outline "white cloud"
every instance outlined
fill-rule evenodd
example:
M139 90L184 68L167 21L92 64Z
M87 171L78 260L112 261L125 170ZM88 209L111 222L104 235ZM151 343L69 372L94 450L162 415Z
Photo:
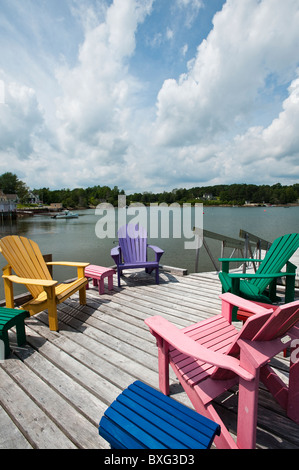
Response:
M176 0L176 2L178 6L181 10L185 9L186 14L186 18L185 23L188 28L190 28L195 20L198 14L200 9L204 7L203 1L201 0Z
M170 190L174 187L237 182L284 183L297 181L299 175L298 98L299 80L298 76L299 12L298 0L227 0L222 10L215 15L210 33L198 46L195 57L183 68L179 78L168 75L163 82L155 103L145 109L143 105L150 80L146 83L132 73L131 63L137 48L138 29L150 18L155 5L161 6L161 0L68 0L76 20L76 39L81 38L76 55L66 56L67 47L56 56L46 53L41 62L34 62L34 55L26 62L29 52L19 54L24 74L16 79L16 66L1 76L6 84L7 105L0 104L0 173L11 170L32 187L84 187L99 184L117 185L129 192ZM177 47L177 32L165 21L159 30L154 28L146 37L155 37L160 46ZM201 8L211 6L208 2L197 0L177 0L174 5L189 18L188 29L192 26ZM175 55L179 62L190 50L185 35ZM65 28L67 21L62 10L59 14L60 31ZM16 44L11 45L15 55L21 46L21 31ZM37 19L33 29L40 36ZM30 64L31 74L26 70L25 63Z
M110 182L117 177L117 164L119 172L124 164L124 160L130 141L130 122L133 118L132 111L135 105L135 94L142 85L128 72L127 61L134 51L135 45L135 33L139 23L144 20L145 14L149 11L151 2L140 3L133 0L116 0L107 11L106 21L86 32L85 40L80 49L78 65L72 68L64 67L59 69L57 74L62 90L62 97L57 100L57 116L60 123L59 130L59 139L61 147L67 155L73 153L73 158L79 162L78 167L82 166L82 159L86 159L87 164L91 169L86 172L85 181L89 178L107 178ZM78 179L82 176L79 168Z
M182 55L185 56L187 54L188 50L188 44L185 44L181 49Z
M289 90L289 97L283 102L283 110L278 117L279 118L274 119L271 125L263 131L263 139L268 150L275 157L281 158L284 156L297 158L297 166L299 163L298 159L299 137L298 129L299 127L299 78L297 78L291 83ZM298 71L298 77L299 77L299 69Z
M214 28L208 37L198 48L197 56L189 64L189 71L177 80L166 80L158 96L157 111L157 124L160 140L165 144L186 144L217 137L219 133L232 132L233 128L243 122L247 125L255 104L264 88L268 77L271 73L282 83L291 78L298 63L296 49L299 42L299 23L298 2L291 0L282 3L278 0L265 0L261 2L254 0L228 0L222 12L217 13L214 19Z
M249 169L253 161L253 168L256 169L256 164L258 163L263 172L278 174L281 172L282 176L287 174L290 176L298 177L299 173L299 156L298 152L299 144L299 136L297 131L299 124L299 78L294 79L289 88L289 96L283 103L283 110L279 115L267 128L259 127L250 128L245 134L236 136L232 145L229 149L236 159L239 154L239 160L241 164Z
M279 84L287 83L295 74L298 63L296 48L299 43L299 10L297 1L289 0L283 3L278 0L257 1L253 0L228 0L223 10L215 16L213 29L206 40L200 45L196 56L189 64L188 71L177 80L169 79L164 82L157 99L157 119L152 129L158 157L154 159L156 166L156 174L162 173L162 167L167 169L165 180L170 182L176 175L187 184L203 180L215 183L238 181L249 181L260 182L282 180L295 182L299 177L298 96L298 79L294 79L289 89L289 96L282 104L283 110L277 118L273 113L277 108L277 104L271 108L267 102L269 77ZM260 113L260 118L255 112L264 106L270 110L270 114Z
M199 181L203 178L213 184L231 183L232 181L245 182L249 181L259 184L265 184L265 179L269 179L273 185L277 180L283 184L290 184L289 181L294 182L298 181L299 175L299 137L298 133L299 123L299 78L295 78L289 88L289 95L282 104L283 110L271 123L268 127L259 126L251 127L242 134L238 134L231 140L227 139L219 142L215 139L214 145L211 138L209 144L193 145L176 148L168 152L170 161L172 157L176 161L175 170L179 175L187 181L194 181L197 177ZM194 171L197 176L194 178Z
M3 79L5 94L4 104L0 105L0 152L3 156L7 153L11 154L15 153L18 159L27 159L34 150L34 138L39 135L42 130L44 122L43 115L35 94L34 90L30 88L15 82L8 82Z
M167 28L166 32L166 36L168 40L169 40L173 39L174 35L174 31L172 29L168 28Z

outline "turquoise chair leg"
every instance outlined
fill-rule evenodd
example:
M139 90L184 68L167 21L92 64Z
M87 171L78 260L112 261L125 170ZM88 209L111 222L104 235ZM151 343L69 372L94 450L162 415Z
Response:
M2 360L3 362L5 358L5 345L3 340L1 338L0 341L0 364Z
M26 337L24 320L22 317L22 319L18 319L20 320L16 322L17 342L18 346L21 346L25 344L26 342Z
M7 331L2 331L1 337L0 338L4 344L4 358L7 358L10 354L9 340L8 333Z

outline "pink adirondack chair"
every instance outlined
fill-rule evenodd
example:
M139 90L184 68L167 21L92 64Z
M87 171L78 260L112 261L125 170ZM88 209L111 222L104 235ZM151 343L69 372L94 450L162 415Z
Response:
M291 354L289 386L286 386L269 365L269 360L287 347L298 347L299 329L299 302L293 302L277 308L274 312L270 305L265 308L229 293L221 294L222 304L222 313L181 330L160 316L151 317L145 320L151 332L157 338L160 388L164 394L169 395L169 362L196 410L221 425L221 435L215 439L215 445L219 448L255 448L256 442L257 413L259 380L263 382L292 420L299 424L299 359L292 362L297 353ZM232 437L214 407L211 401L236 384L239 384L238 421L237 428L237 443ZM231 323L233 305L256 314L247 320L239 332Z
M118 285L120 288L120 277L124 269L146 268L146 272L156 271L156 283L159 284L159 261L164 252L163 250L156 246L147 244L147 232L143 227L139 227L133 224L128 224L128 225L120 227L118 231L119 245L111 250L111 255L117 265ZM147 247L153 250L155 254L155 261L148 261L147 256Z

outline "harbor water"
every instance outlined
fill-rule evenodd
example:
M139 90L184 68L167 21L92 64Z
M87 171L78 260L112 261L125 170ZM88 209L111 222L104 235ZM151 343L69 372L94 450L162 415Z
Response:
M2 221L0 225L0 237L14 234L27 237L37 242L43 254L52 254L54 261L82 261L103 266L111 266L113 262L109 252L117 243L117 235L118 209L111 209L111 216L115 224L115 231L110 232L110 237L103 238L106 226L102 224L99 234L99 223L103 222L104 211L99 216L99 211L91 209L76 211L80 216L76 219L53 219L48 214ZM299 232L299 206L283 207L211 207L207 206L202 208L202 228L226 236L239 239L239 233L241 229L271 242L277 237L287 233ZM150 218L147 226L150 237L149 242L165 250L160 264L187 269L189 273L195 272L196 253L195 248L186 248L186 242L192 240L184 237L186 231L181 224L181 231L176 230L175 225L178 219L182 225L184 220L184 208L177 208L176 211L182 211L179 218L170 211L169 223L170 227L169 234L161 233L161 229L152 237L153 232L150 228ZM201 247L199 259L198 271L203 272L216 270L205 250ZM53 277L59 281L75 276L75 272L70 268L55 267ZM221 244L212 240L208 242L216 260L221 256ZM192 224L197 224L193 214L189 221L188 237L193 229ZM16 286L14 290L15 295L25 291L21 286ZM0 299L4 299L3 282L0 282ZM7 263L1 254L0 259L0 269ZM152 208L147 208L148 216ZM130 215L126 221L130 223ZM159 218L164 218L161 212Z

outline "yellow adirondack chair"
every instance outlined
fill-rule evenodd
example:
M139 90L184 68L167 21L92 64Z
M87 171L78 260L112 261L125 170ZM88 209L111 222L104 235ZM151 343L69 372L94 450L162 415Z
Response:
M50 262L46 263L37 243L25 237L13 236L6 236L0 240L0 251L8 263L3 269L4 289L5 293L6 307L10 308L14 308L13 283L25 284L33 298L21 306L22 309L27 310L33 315L44 310L48 309L49 326L51 331L58 331L57 304L61 303L73 294L79 290L80 305L86 305L86 291L85 287L88 282L84 275L84 269L90 263L62 262ZM59 283L52 278L47 265L60 265L77 267L77 279L68 283Z

